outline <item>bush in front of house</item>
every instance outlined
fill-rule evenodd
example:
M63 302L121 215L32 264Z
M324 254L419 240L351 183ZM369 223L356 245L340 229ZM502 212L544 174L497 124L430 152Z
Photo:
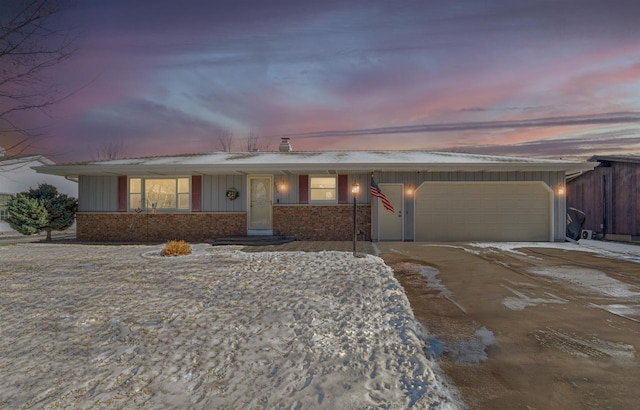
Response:
M63 231L71 227L74 222L78 206L77 199L58 192L57 188L51 184L42 183L35 189L20 193L10 198L7 205L8 215L6 220L13 229L25 235L30 235L44 231L47 233L46 241L51 241L51 231Z
M183 240L178 241L174 240L167 242L164 248L161 252L162 256L173 256L188 255L192 253L189 243Z

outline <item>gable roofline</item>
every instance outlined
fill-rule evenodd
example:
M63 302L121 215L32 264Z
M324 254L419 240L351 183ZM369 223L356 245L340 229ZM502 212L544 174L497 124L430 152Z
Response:
M44 165L54 165L55 163L42 155L14 155L16 156L0 157L0 167L6 165L10 165L21 164L31 162L39 162Z
M467 172L562 171L569 173L591 170L598 164L587 162L511 157L424 151L314 151L312 152L219 152L203 154L138 158L33 167L37 172L41 173L71 177L82 175L143 175L226 174L273 173L277 174L369 172L373 171L392 172Z
M596 162L614 162L635 163L640 163L640 155L594 155L587 161Z

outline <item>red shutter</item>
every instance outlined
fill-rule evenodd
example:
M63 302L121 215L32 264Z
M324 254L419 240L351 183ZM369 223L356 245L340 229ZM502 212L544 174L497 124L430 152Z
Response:
M192 212L201 212L201 182L202 176L192 176L191 183L191 187L192 209L191 207Z
M301 204L308 204L309 202L309 176L307 175L299 175L299 183L298 185L299 201L297 201Z
M127 212L127 176L118 176L118 212Z
M347 204L349 203L348 180L348 175L338 175L338 203L341 204Z

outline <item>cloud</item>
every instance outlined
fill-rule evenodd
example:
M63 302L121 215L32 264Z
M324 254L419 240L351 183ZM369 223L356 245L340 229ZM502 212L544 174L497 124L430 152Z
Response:
M197 152L204 150L213 151L217 149L216 135L224 128L216 123L208 121L173 108L147 100L127 100L111 106L94 109L84 114L72 127L69 134L74 136L68 144L77 147L75 155L84 154L85 157L101 143L107 141L124 143L128 155L150 155Z
M588 125L607 125L631 123L640 123L640 113L632 112L621 112L619 113L612 113L576 116L549 117L529 119L500 121L487 121L433 124L385 127L364 129L346 130L333 130L284 135L288 137L316 138L321 137L332 137L339 136L343 137L388 134L400 134L461 131L480 130L488 130L522 128Z
M477 145L465 145L443 149L447 151L451 151L475 154L521 156L538 157L556 157L585 159L594 155L619 154L634 152L640 153L640 138L638 129L624 130L604 132L596 132L590 135L557 139L539 140L515 144Z

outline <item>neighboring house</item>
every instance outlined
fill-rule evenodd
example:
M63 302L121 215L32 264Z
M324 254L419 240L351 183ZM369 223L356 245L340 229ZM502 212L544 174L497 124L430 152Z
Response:
M596 164L578 162L429 152L385 151L291 152L289 142L284 139L279 152L210 153L206 154L117 160L37 167L39 173L79 178L79 211L77 215L77 239L85 241L107 241L128 242L169 240L208 241L227 236L283 234L301 240L351 240L353 233L353 204L352 185L358 182L360 189L357 199L357 227L360 239L378 241L463 241L473 240L524 241L561 241L565 240L566 220L564 189L566 174L592 169ZM372 199L369 189L372 175L394 208L394 213L385 210L377 197Z
M78 194L78 185L76 181L69 180L62 176L46 175L36 173L31 167L47 166L55 164L45 157L40 155L30 156L19 156L5 157L1 154L0 157L0 232L12 232L11 226L4 220L7 216L7 203L11 195L27 191L31 188L37 188L40 183L47 183L56 186L59 192L77 198ZM0 154L4 153L0 147Z
M614 156L601 156L597 155L588 160L599 163L593 171L587 172L569 180L567 188L567 205L576 208L585 213L586 219L584 228L608 239L631 241L640 241L640 155Z

